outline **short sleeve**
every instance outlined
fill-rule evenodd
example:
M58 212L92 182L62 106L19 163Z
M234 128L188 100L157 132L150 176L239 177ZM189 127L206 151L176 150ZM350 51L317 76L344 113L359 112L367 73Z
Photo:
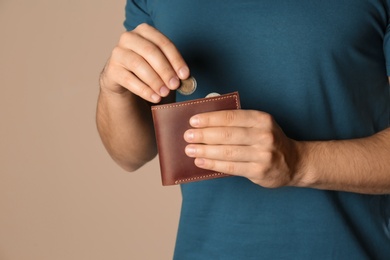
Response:
M150 15L147 9L147 0L127 0L125 10L125 17L124 26L128 31L132 30L140 24L143 23L147 23L151 25L153 25L153 23Z
M388 20L387 22L387 26L384 37L383 47L386 61L386 66L387 74L390 78L390 17L390 10L389 8L390 4L390 0L386 0L385 3Z

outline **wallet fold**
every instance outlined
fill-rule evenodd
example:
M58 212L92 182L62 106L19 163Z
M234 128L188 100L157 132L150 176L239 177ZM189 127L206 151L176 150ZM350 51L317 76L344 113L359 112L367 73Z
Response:
M188 143L184 139L184 132L191 128L189 120L193 115L206 112L225 110L240 109L240 101L238 92L234 92L229 94L174 103L161 105L156 105L151 107L157 143L162 182L163 186L185 183L230 176L226 174L198 168L194 163L194 158L188 157L185 153L185 148Z

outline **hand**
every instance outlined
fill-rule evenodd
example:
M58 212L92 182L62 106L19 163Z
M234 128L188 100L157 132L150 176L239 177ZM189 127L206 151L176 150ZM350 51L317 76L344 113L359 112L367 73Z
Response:
M154 28L146 24L141 24L132 31L123 33L118 44L114 49L110 58L101 74L100 83L102 90L106 90L120 94L129 91L142 98L150 102L157 103L164 97L168 95L170 91L176 89L180 84L180 79L186 79L189 75L189 69L182 57L172 42L160 32Z
M189 144L185 150L187 156L195 158L195 163L198 167L228 174L245 177L257 184L266 187L279 187L293 184L294 177L298 161L296 141L287 138L283 132L270 115L266 113L252 110L227 110L200 114L193 116L190 120L190 125L195 128L185 131L184 138Z

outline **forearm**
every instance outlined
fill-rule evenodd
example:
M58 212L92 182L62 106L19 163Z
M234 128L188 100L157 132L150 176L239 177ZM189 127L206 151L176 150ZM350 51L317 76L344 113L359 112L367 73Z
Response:
M370 137L350 140L319 142L298 142L297 145L300 157L300 162L295 176L296 186L301 186L322 189L337 190L370 194L390 194L390 127Z
M103 143L111 157L123 168L128 171L134 171L155 157L157 152L151 114L149 105L144 101L130 92L126 92L122 94L118 94L103 90L101 90L99 96L96 117L97 127Z

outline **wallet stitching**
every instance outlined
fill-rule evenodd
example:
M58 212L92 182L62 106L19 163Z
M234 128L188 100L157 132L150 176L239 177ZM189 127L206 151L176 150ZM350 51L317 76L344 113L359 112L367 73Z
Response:
M232 95L225 96L207 99L198 100L196 101L192 101L180 103L171 104L167 105L159 106L152 107L152 110L163 109L178 107L180 107L195 104L204 103L213 101L217 101L230 98L234 98L236 103L236 107L238 108L239 107L238 103L238 99L236 94L232 94Z
M197 180L199 179L203 179L211 177L223 175L227 175L228 174L220 173L215 173L211 174L200 176L183 179L180 179L175 181L175 184L177 184L185 182Z

